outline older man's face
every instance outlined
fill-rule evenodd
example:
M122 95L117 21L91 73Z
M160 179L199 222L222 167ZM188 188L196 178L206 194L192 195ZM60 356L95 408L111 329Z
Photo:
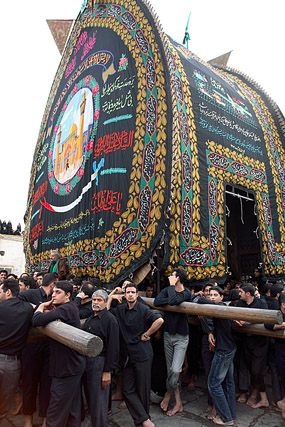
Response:
M55 252L51 252L51 259L52 261L56 261L59 257L58 256Z
M94 312L94 314L101 311L106 308L107 304L104 300L103 297L99 296L93 296L92 299L92 308Z

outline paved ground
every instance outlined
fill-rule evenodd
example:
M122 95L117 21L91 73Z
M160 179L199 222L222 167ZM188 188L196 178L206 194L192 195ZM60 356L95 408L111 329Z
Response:
M158 405L151 405L151 414L152 420L157 427L185 427L190 425L193 427L203 427L201 426L213 427L214 425L212 421L207 420L205 412L207 405L207 398L204 377L200 376L197 382L195 391L188 391L185 387L182 391L182 397L184 408L184 412L171 417L164 415ZM272 406L265 409L253 409L244 404L237 404L237 414L236 427L259 427L263 426L270 427L278 427L285 426L285 421L282 417L280 411ZM133 423L127 409L121 410L117 408L120 402L113 402L112 411L108 425L110 427L133 427ZM1 427L23 427L23 415L19 415L14 417L10 417L1 424ZM267 375L266 380L267 392L271 402L271 392L270 379ZM81 427L91 427L90 418L88 417L82 422ZM42 420L35 417L35 426L40 426Z

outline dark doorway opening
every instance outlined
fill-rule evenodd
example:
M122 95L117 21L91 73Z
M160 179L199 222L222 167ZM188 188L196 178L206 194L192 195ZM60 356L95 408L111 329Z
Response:
M227 184L226 189L226 215L227 257L229 269L232 275L232 278L238 281L247 280L248 276L252 276L255 269L261 261L260 245L258 224L255 209L255 203L253 194Z

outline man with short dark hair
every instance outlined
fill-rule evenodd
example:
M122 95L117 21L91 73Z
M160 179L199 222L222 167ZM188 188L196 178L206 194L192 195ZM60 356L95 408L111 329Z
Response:
M180 383L179 379L182 369L189 340L189 333L188 316L185 314L166 311L164 318L164 347L167 369L167 378L166 387L167 391L160 405L162 410L169 416L172 416L178 412L182 412L183 408L179 390ZM158 307L166 305L178 305L183 302L192 300L192 295L188 289L183 286L187 278L187 273L182 268L175 268L169 279L170 286L164 288L154 300L154 305ZM172 410L168 411L169 404L172 394L174 394L175 400L175 405Z
M263 336L243 334L241 353L241 358L247 365L251 375L251 381L252 391L250 396L247 401L247 405L253 408L268 407L269 404L265 389L264 378L266 371L266 367L268 344L268 337ZM255 288L251 283L246 283L240 287L240 299L235 307L246 308L253 308L266 309L268 308L266 302L261 298L255 298ZM241 390L241 397L245 397L248 390ZM242 326L246 323L243 321L234 321L240 326Z
M1 327L0 342L0 422L7 416L12 401L18 385L20 374L20 357L22 349L26 341L33 312L31 305L18 299L19 290L19 286L18 282L12 279L6 279L0 286L0 323Z
M145 427L153 427L154 425L151 421L149 415L150 398L151 376L151 369L153 353L150 341L150 336L159 329L163 322L162 317L151 310L148 306L137 301L138 297L138 288L134 283L128 283L125 288L125 294L126 304L119 304L112 311L116 316L120 328L122 344L122 354L127 357L123 372L123 380L122 391L126 404L135 424ZM110 304L114 295L108 297Z
M4 270L0 270L0 284L4 282L3 281L7 278L8 274L8 271L3 269Z
M92 296L92 307L93 313L86 321L84 325L84 330L101 338L103 342L103 348L101 354L94 358L86 357L86 381L89 399L89 405L91 416L92 426L107 427L108 402L111 380L111 374L114 370L119 356L119 326L116 318L111 312L106 309L107 305L108 295L106 291L100 289L95 291Z
M39 416L45 419L50 397L50 386L51 380L48 374L49 358L49 341L44 341L42 342L36 342L26 343L23 349L22 356L22 362L23 370L22 374L23 390L23 412L25 419L24 427L33 427L33 415L36 410L36 406L37 394L39 399ZM27 290L20 293L19 299L28 302L33 305L34 308L38 307L41 303L46 302L51 300L51 295L53 291L55 280L55 275L50 273L45 275L41 288ZM29 278L24 278L21 280L26 280ZM34 281L31 277L30 279Z
M81 319L85 319L89 317L93 314L92 305L92 295L95 290L95 287L91 282L87 281L82 283L82 285L78 293L74 299L74 303L76 304L79 311L79 315Z
M85 358L74 350L52 339L50 345L50 360L49 373L52 378L51 389L51 395L49 405L47 412L47 427L62 427L67 425L80 426L81 420L81 378L85 368ZM77 307L70 299L73 287L71 282L66 281L59 281L55 283L52 295L52 300L41 304L39 306L34 314L32 322L34 326L44 326L53 321L58 320L80 329L80 320Z
M20 293L21 293L27 290L31 289L35 289L35 282L33 278L29 276L25 276L20 278L19 279L19 285Z
M214 355L208 377L208 388L214 405L218 415L211 417L214 423L220 425L234 425L234 421L236 417L236 410L235 389L233 360L236 350L236 344L232 334L232 321L229 319L213 318L213 323L214 329L209 332L208 339L209 343L214 349ZM207 304L211 303L217 305L224 305L223 300L224 295L222 289L218 286L210 288L210 301L202 297L198 302Z

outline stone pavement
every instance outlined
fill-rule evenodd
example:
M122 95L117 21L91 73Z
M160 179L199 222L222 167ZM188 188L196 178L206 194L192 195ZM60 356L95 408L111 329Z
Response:
M162 413L159 405L152 405L150 411L152 420L156 427L186 427L190 425L193 427L214 427L214 423L206 418L205 410L207 406L207 399L204 375L200 375L196 383L196 387L194 391L187 390L187 388L183 388L181 392L184 409L183 413L170 417ZM244 404L237 403L237 417L235 426L240 427L278 427L285 426L285 420L283 419L279 410L271 405L269 408L259 409L253 409ZM122 410L118 409L119 402L113 402L112 407L112 413L109 418L108 427L133 427L134 425L127 409ZM10 417L1 424L1 427L23 427L24 423L24 418L21 414L17 416ZM270 378L267 374L266 381L266 389L270 402L272 401L271 392ZM91 427L90 418L87 416L85 420L81 423L81 427ZM35 426L40 426L42 421L41 419L35 417Z

